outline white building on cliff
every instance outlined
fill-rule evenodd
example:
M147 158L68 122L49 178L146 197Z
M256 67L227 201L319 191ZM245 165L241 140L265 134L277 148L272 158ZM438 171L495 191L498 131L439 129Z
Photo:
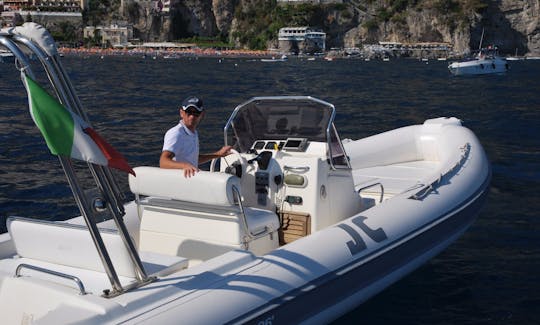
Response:
M317 31L309 27L284 27L279 30L278 38L280 50L286 52L309 53L324 52L326 48L326 33L319 31Z

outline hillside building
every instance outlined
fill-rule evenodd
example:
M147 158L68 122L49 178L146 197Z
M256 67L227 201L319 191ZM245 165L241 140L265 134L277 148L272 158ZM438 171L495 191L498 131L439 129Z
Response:
M311 54L325 51L326 47L326 33L319 31L317 31L309 27L285 27L280 29L278 35L279 47L282 52L295 53L304 53Z
M3 10L6 11L35 10L44 11L71 12L79 12L83 10L87 4L87 0L3 0Z
M102 45L107 47L109 46L118 47L122 47L130 45L129 40L133 39L133 28L131 25L121 26L113 24L113 25L107 27L101 26L89 26L84 28L83 33L84 38L93 38L99 35Z

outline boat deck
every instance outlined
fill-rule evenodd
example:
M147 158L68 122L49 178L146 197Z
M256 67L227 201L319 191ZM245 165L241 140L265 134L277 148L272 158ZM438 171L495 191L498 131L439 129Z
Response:
M383 200L402 193L420 186L424 180L435 173L440 167L440 162L434 161L419 160L415 161L405 162L387 165L362 168L353 170L353 177L356 191L361 190L362 196L372 199L379 199L381 195L381 186L375 185L380 183L384 191L384 195Z

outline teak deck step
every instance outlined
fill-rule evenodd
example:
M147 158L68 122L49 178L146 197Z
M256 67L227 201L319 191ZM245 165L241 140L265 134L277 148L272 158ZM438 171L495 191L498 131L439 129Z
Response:
M310 215L305 213L289 212L284 211L280 213L281 225L279 232L279 237L280 245L287 244L300 238L309 235L311 232L311 228Z

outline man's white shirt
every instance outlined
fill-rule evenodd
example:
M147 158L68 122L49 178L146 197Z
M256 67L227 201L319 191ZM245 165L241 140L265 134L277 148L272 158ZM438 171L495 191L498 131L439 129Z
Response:
M164 137L164 143L162 151L168 151L174 153L173 160L181 162L187 162L196 167L198 166L199 146L198 134L197 131L193 132L186 127L182 120L178 124L167 131Z

